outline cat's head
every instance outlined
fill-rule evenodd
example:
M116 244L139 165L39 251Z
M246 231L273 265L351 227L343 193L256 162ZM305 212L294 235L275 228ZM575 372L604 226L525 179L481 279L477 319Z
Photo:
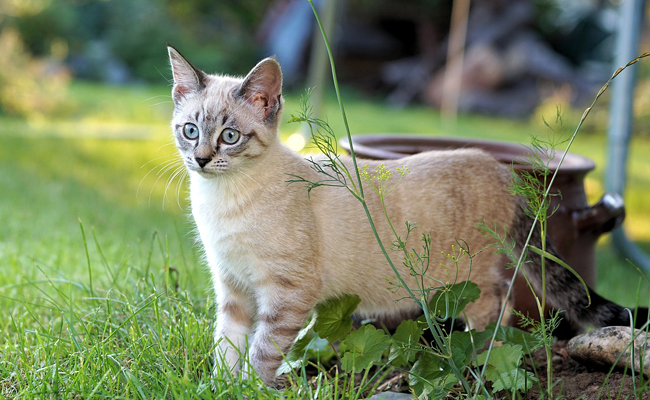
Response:
M255 66L245 78L237 78L207 74L193 66L173 47L169 46L168 50L174 80L172 92L174 107L172 126L177 147L187 168L198 173L203 177L210 178L226 173L243 169L258 162L266 153L269 147L278 145L277 129L283 106L283 100L281 95L282 75L280 67L275 59L269 58L263 60Z

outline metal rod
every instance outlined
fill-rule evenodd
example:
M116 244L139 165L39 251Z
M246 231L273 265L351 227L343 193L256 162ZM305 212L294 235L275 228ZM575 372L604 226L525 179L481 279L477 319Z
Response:
M608 129L608 161L605 180L607 191L615 192L623 196L626 183L626 173L629 145L632 133L633 109L632 105L636 80L636 64L620 74L612 83L612 94L610 104L610 123ZM624 65L637 56L640 35L642 27L645 5L645 0L623 0L619 10L619 20L616 47L618 51L615 58L615 68ZM634 264L646 272L650 274L650 258L634 243L627 238L624 229L621 227L612 232L612 242L619 255L630 260Z

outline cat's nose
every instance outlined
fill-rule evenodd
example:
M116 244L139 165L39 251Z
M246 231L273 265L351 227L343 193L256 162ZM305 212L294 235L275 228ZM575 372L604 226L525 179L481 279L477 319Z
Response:
M211 160L212 159L208 158L195 157L195 159L200 168L202 168L210 162Z

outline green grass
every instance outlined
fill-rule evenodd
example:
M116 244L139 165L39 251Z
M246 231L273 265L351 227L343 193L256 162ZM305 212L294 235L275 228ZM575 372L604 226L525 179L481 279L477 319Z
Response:
M0 310L0 395L9 398L214 398L209 379L209 355L212 344L213 309L210 278L195 244L192 224L187 214L186 187L179 179L169 180L175 170L175 154L168 127L172 107L166 87L111 87L74 83L62 116L48 120L20 120L0 115ZM395 132L469 136L528 143L528 134L546 134L541 121L517 122L466 116L450 128L430 109L418 106L397 111L349 92L346 105L353 133ZM628 231L650 251L650 158L650 138L634 139L627 196ZM633 266L617 259L604 243L598 250L600 280L597 289L607 297L627 305L635 305L635 296L628 283L640 280ZM586 183L591 200L601 196L605 139L602 131L580 135L572 151L593 158L599 166ZM266 398L273 394L251 382L227 384L225 380L215 382L220 398ZM324 111L335 130L343 133L334 99L328 97ZM332 380L321 375L320 398L337 398ZM284 121L298 109L298 94L288 94ZM283 123L281 130L284 138L300 127ZM645 283L640 303L647 305L650 291ZM287 398L303 398L298 389L283 394ZM577 121L564 121L569 131Z

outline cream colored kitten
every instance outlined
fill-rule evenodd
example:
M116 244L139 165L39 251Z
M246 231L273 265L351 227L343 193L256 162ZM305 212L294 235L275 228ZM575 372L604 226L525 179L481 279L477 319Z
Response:
M240 354L247 354L253 367L268 385L272 383L282 359L279 349L286 354L315 304L344 294L358 294L361 300L357 315L394 320L419 314L420 308L411 300L398 300L406 296L403 288L394 293L385 288L394 275L377 246L360 203L343 188L318 187L309 194L303 185L286 183L292 174L314 182L322 179L305 159L280 143L277 131L283 106L281 68L274 59L263 59L244 79L206 74L188 63L177 50L168 47L174 80L172 95L175 107L172 123L176 144L190 173L192 211L214 279L218 307L215 337L218 343L215 368L239 369ZM520 244L525 240L531 225L520 206L520 201L509 193L510 174L508 169L478 149L422 153L396 161L383 161L391 171L405 164L411 172L386 199L390 218L397 223L416 220L418 227L409 246L419 248L421 232L431 233L431 277L444 281L453 280L457 273L438 266L445 261L440 252L449 252L457 238L466 241L474 252L485 248L493 241L477 230L479 221L500 229L505 228ZM553 306L567 311L564 316L577 327L590 323L598 325L629 324L625 310L592 292L592 304L587 309L587 297L576 278L559 265L547 261L547 289ZM470 278L481 288L481 298L466 308L468 326L479 329L496 320L504 299L504 257L488 250L474 257ZM367 203L384 243L394 240L383 215L379 200L369 189ZM539 258L524 266L535 287L540 288ZM458 275L462 281L469 275L468 266L462 264ZM404 269L401 276L415 289L413 277ZM394 264L402 266L401 254L394 253ZM378 162L361 161L373 168Z

